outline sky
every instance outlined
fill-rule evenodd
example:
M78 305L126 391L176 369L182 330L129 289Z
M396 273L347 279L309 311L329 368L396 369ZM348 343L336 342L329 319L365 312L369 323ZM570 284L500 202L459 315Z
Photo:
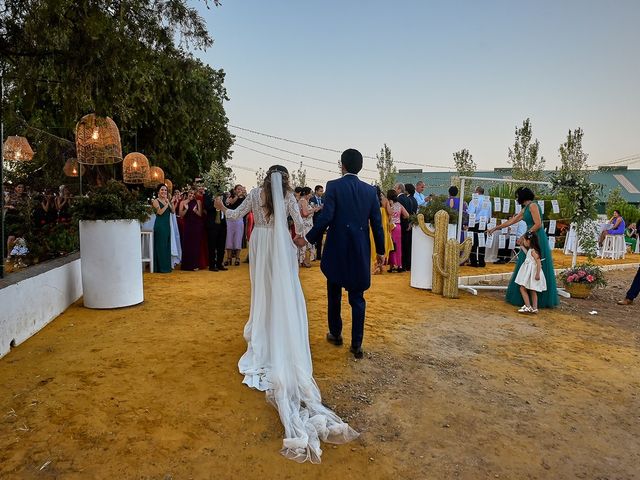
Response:
M508 148L513 145L516 127L529 117L548 169L559 165L558 148L572 128L584 129L583 147L591 165L605 164L640 153L640 0L576 0L517 2L510 1L348 0L303 1L265 0L224 0L221 7L197 5L215 42L212 48L194 53L212 67L226 71L225 83L230 99L225 105L230 125L335 150L354 148L373 158L386 143L391 149L397 168L422 168L426 171L454 170L452 153L467 147L480 170L507 166ZM239 183L252 187L256 182L255 171L278 162L295 171L297 162L304 161L310 186L337 177L339 153L306 147L232 128L231 132L238 136L231 161ZM254 142L321 159L327 163L272 149ZM254 152L244 146L282 157L285 161ZM375 159L365 159L365 169L375 170ZM364 172L361 177L377 178L376 173ZM629 168L640 168L638 159Z

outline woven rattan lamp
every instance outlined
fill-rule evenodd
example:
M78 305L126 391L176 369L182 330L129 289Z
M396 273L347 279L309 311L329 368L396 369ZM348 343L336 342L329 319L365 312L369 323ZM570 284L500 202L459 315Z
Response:
M63 168L64 174L69 177L78 177L80 174L83 175L85 170L84 166L78 163L77 159L73 158L67 159Z
M150 165L146 156L137 152L132 152L125 157L123 163L123 179L124 183L133 184L143 184L145 180L149 175Z
M144 186L148 188L154 188L158 185L164 183L164 174L163 170L159 167L150 167L149 172L149 176L144 179Z
M28 161L32 160L34 153L27 139L21 136L9 136L4 144L3 151L4 159L8 161Z
M171 180L165 178L164 183L166 185L168 192L169 195L171 195L173 191L173 184Z
M76 126L76 150L79 163L95 165L113 164L122 161L122 152L120 136L118 128L111 118L107 117L99 117L94 114L90 114L83 117Z

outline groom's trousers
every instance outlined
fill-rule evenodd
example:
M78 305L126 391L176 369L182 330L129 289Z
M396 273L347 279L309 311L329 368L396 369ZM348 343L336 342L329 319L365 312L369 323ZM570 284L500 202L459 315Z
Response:
M360 291L348 291L348 297L352 312L352 334L351 345L358 348L362 345L364 329L366 303L364 297L364 292ZM329 330L331 334L337 337L342 334L342 320L341 316L342 288L340 285L327 281L328 311L328 318Z

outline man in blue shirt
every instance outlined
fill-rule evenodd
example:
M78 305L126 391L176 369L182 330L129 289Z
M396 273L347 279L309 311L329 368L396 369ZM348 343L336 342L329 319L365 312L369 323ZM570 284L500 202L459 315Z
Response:
M424 194L421 192L423 192L425 187L425 183L422 181L418 181L415 186L415 192L412 196L416 199L418 206L419 207L423 206L426 204L426 200Z
M484 196L484 187L478 186L475 190L475 194L467 209L469 216L469 221L470 225L468 231L473 233L473 244L470 256L470 265L473 267L485 267L485 247L479 247L478 233L485 233L486 225L490 220L492 213L492 206L489 198ZM472 215L475 215L475 220L473 226L471 226Z

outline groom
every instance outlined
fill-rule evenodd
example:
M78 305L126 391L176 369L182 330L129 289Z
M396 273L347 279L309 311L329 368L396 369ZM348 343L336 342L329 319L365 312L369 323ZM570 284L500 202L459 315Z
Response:
M373 187L358 179L357 175L363 165L363 157L357 150L349 149L342 153L341 158L342 178L327 183L323 210L306 237L296 237L295 242L298 246L304 246L307 242L314 245L328 228L324 249L321 260L321 269L327 279L328 313L329 332L326 337L329 342L339 346L343 344L341 311L342 289L346 289L352 310L352 328L351 351L357 359L363 358L362 344L365 319L365 306L364 291L370 287L371 279L371 249L369 231L369 224L373 232L378 264L382 265L384 257L384 235L382 226L379 200Z

